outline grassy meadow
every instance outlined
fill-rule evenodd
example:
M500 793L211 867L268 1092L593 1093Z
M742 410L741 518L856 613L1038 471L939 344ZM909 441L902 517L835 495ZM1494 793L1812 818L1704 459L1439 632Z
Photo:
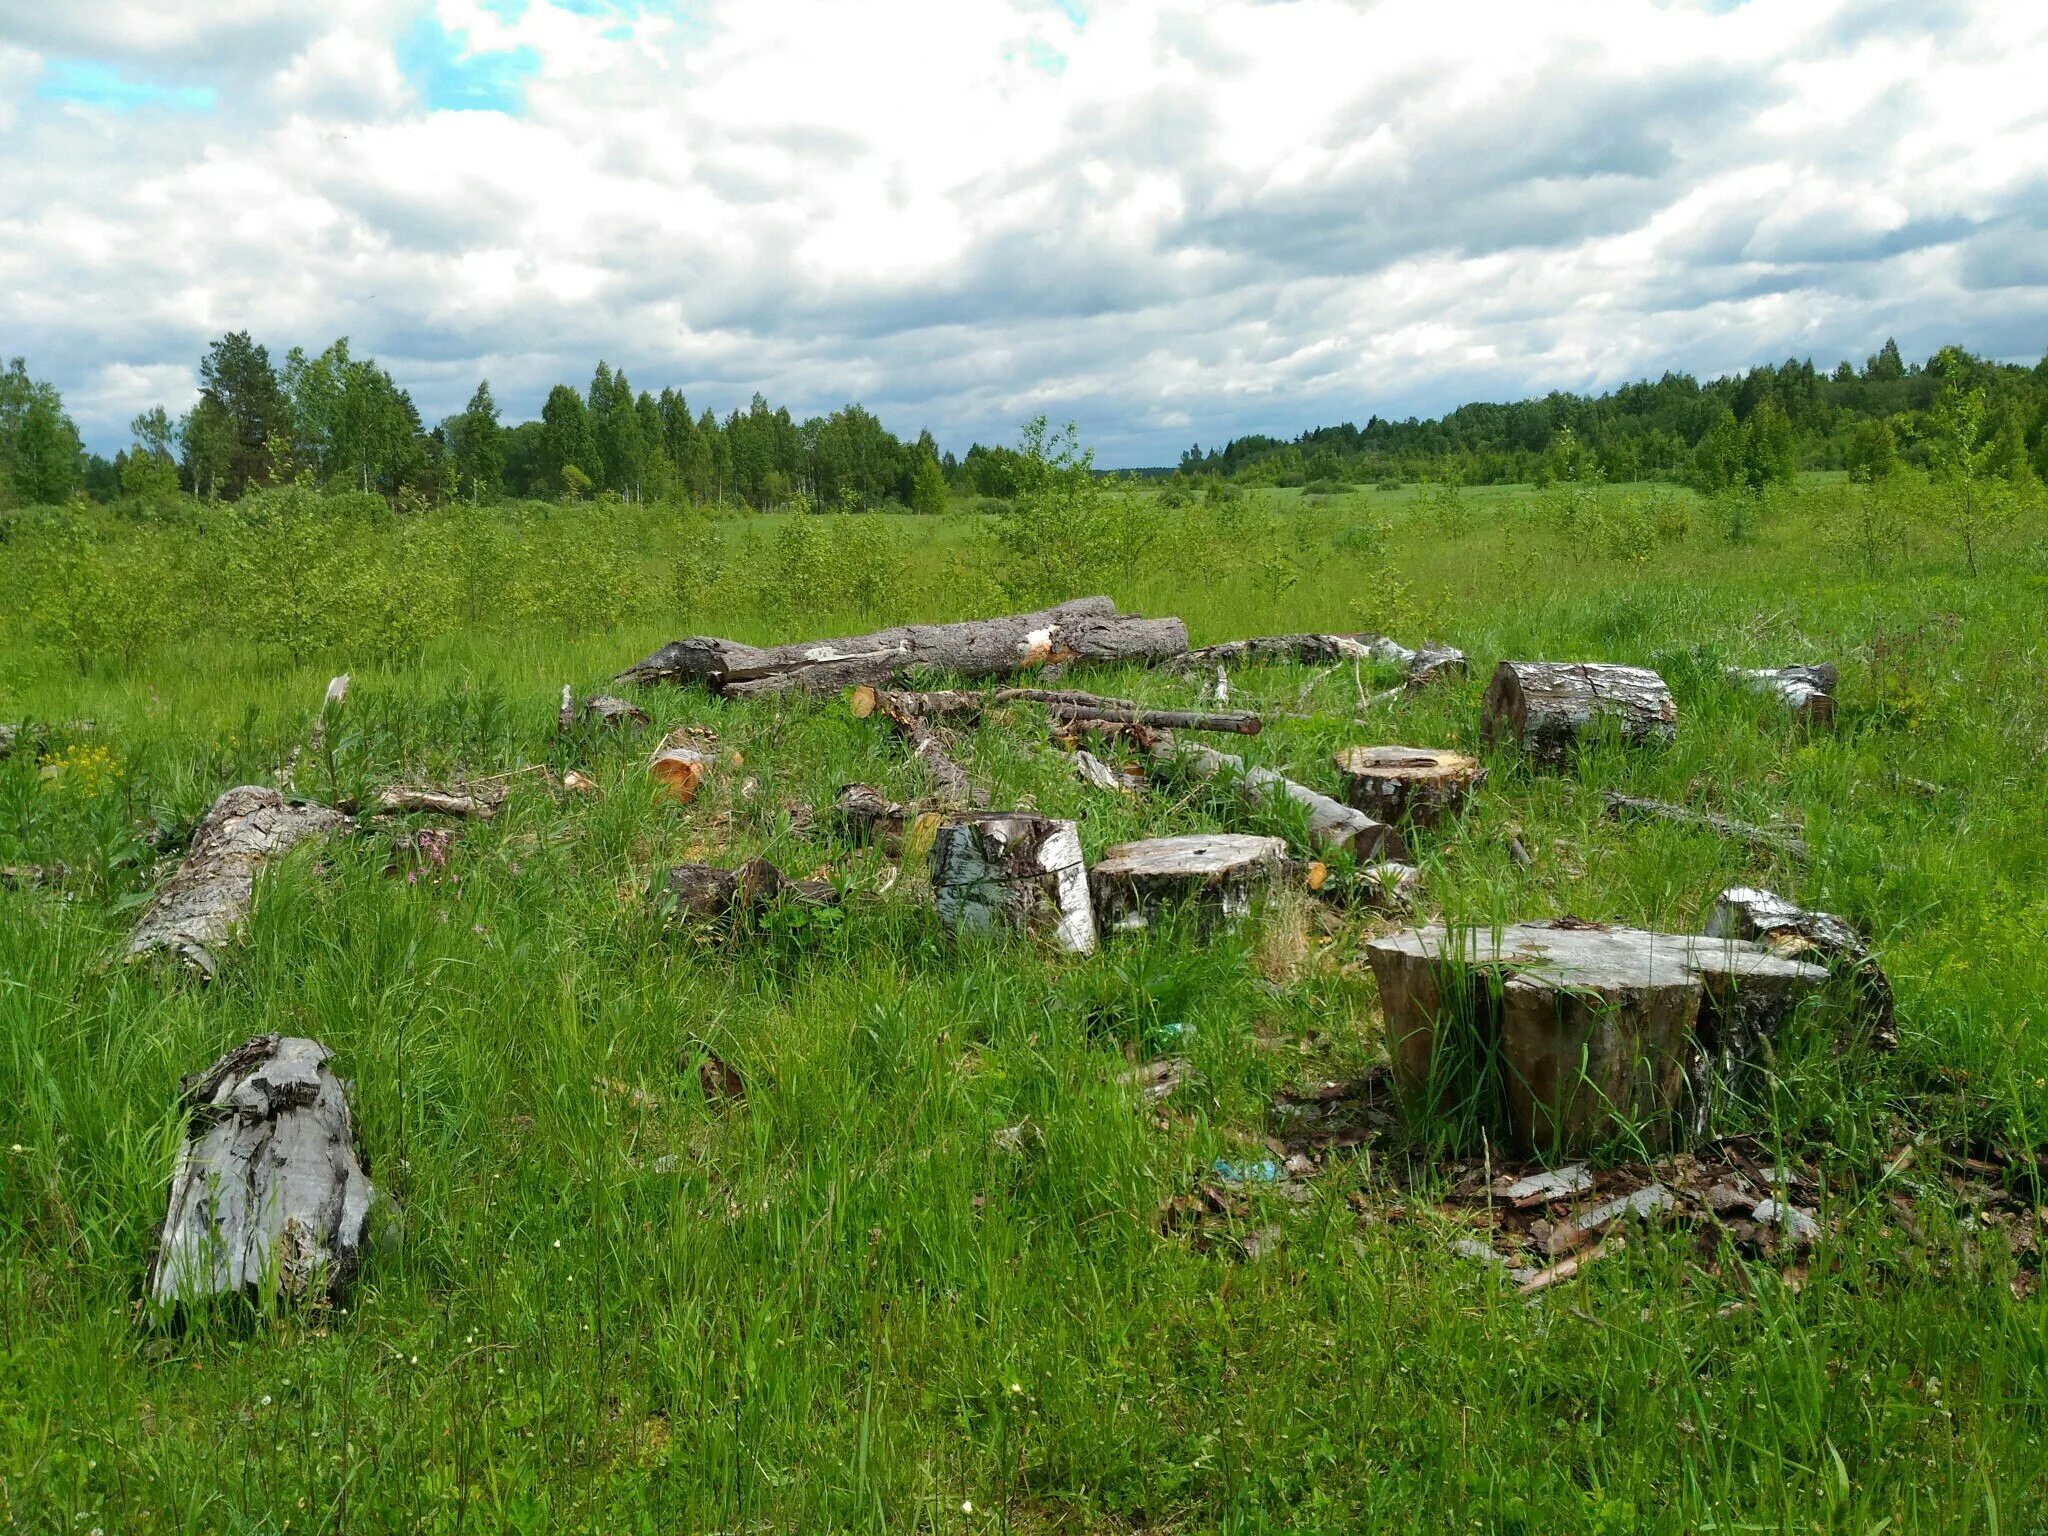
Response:
M1637 488L1194 497L1090 490L1017 524L984 515L768 517L636 506L456 508L399 519L366 499L277 492L237 508L15 516L0 547L0 720L28 723L0 772L0 866L65 866L62 877L0 890L0 1527L39 1532L1494 1531L2013 1532L2037 1528L2048 1479L2048 1310L2032 1286L2038 1221L1993 1221L1986 1180L2026 1210L2048 1198L1989 1152L2048 1144L2048 527L2032 508L1967 561L1929 487L1810 481L1760 501ZM913 800L924 786L896 738L830 696L727 702L680 688L636 693L655 725L712 729L724 764L690 806L662 801L641 774L649 739L555 730L555 705L684 632L766 641L997 612L1092 591L1187 620L1196 644L1277 630L1366 629L1463 646L1474 675L1354 719L1351 670L1244 669L1235 701L1310 714L1226 747L1333 790L1332 751L1358 741L1478 748L1479 696L1497 659L1609 660L1659 668L1681 710L1670 750L1595 749L1562 775L1483 749L1491 775L1463 823L1421 843L1428 911L1480 923L1564 915L1693 930L1722 886L1759 883L1864 927L1898 989L1899 1051L1837 1051L1818 1025L1783 1040L1765 1091L1727 1120L1819 1177L1827 1235L1803 1264L1766 1263L1655 1229L1532 1304L1454 1249L1427 1148L1332 1154L1296 1204L1255 1189L1212 1241L1161 1220L1222 1159L1262 1158L1282 1090L1360 1075L1382 1057L1376 994L1360 945L1389 921L1282 894L1236 934L1121 937L1085 961L940 932L920 877L809 822L847 780ZM177 1079L262 1030L313 1035L335 1050L380 1202L360 1283L343 1308L155 1327L137 1299L178 1138ZM224 788L273 779L340 670L355 686L298 791L348 800L382 784L577 766L605 793L565 798L521 772L496 820L464 828L444 867L407 862L399 822L296 852L263 878L251 922L212 985L112 957L184 834ZM1084 786L1023 710L960 735L956 756L1005 803L1079 819L1084 845L1261 820L1190 794L1122 800ZM841 913L783 913L734 935L664 929L647 891L670 864L755 856L843 883ZM1813 858L1791 866L1696 831L1603 820L1608 787L1804 827ZM1839 728L1804 737L1720 669L1828 659L1843 668ZM1174 673L1100 670L1073 685L1182 705L1196 689ZM1190 1056L1197 1076L1155 1109L1119 1077L1165 1052ZM697 1069L714 1052L745 1081L744 1106L706 1102Z

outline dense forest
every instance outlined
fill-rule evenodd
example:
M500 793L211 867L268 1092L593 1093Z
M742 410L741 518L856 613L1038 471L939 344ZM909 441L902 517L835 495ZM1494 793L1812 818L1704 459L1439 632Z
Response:
M1010 498L1023 462L1015 448L974 444L958 459L924 432L905 442L859 404L801 420L755 393L745 410L694 412L679 390L635 391L625 373L600 361L586 389L556 384L536 420L506 424L486 380L462 411L430 426L388 371L341 339L315 356L293 347L279 363L244 331L214 341L201 362L199 398L181 417L158 405L132 421L133 444L111 458L87 453L55 387L32 378L19 357L0 378L0 504L51 504L84 495L100 502L150 505L180 493L232 501L249 488L301 479L330 488L380 494L399 506L518 499L716 500L766 509L801 501L812 508L942 510L950 494ZM1184 453L1173 475L1312 488L1393 482L1672 481L1711 491L1788 479L1800 469L1834 469L1876 479L1907 463L1941 474L2019 479L2048 474L2048 358L2030 369L1947 349L1910 366L1890 340L1859 369L1844 361L1830 373L1797 359L1704 383L1676 372L1594 396L1558 393L1516 403L1470 403L1439 418L1319 427L1288 441L1255 435Z

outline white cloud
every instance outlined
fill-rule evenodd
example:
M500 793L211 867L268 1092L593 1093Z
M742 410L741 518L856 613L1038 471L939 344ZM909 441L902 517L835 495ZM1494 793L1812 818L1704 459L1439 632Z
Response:
M13 8L0 6L0 333L63 389L92 440L111 448L137 408L188 393L198 352L220 330L247 327L277 352L347 334L411 385L428 415L459 407L482 372L513 411L533 412L550 382L585 379L598 356L724 410L758 389L802 412L861 398L903 433L928 424L950 445L1006 437L1033 410L1075 415L1109 462L1161 462L1187 440L1448 407L1471 395L1607 385L1673 365L1711 372L1794 351L1860 358L1893 330L1910 352L1955 339L1999 356L2036 356L2048 340L2041 243L2048 217L2048 126L2036 84L2048 67L2048 11L1992 1L1755 0L1737 7L1637 0L1532 7L1523 0L1134 0L1097 6L1079 26L1057 7L995 0L756 0L612 9L457 0L159 0ZM69 111L34 94L45 64L80 59L215 92L214 111ZM516 103L515 112L436 110L437 101Z

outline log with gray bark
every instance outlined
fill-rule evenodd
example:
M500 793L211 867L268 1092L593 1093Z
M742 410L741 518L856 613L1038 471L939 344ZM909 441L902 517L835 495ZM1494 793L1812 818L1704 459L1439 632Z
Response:
M494 817L505 796L505 787L500 784L478 785L474 790L449 790L426 786L392 786L379 792L376 802L377 813L387 815L410 814L437 814L459 819L488 820Z
M1120 613L1108 597L1073 600L1042 611L958 623L904 626L853 637L807 641L762 648L708 636L676 640L618 675L621 682L701 682L715 692L740 695L793 690L831 691L862 684L884 686L916 667L953 672L970 677L1009 675L1048 665L1078 662L1155 662L1181 655L1187 648L1186 626L1177 618L1152 619Z
M1486 742L1518 742L1536 762L1555 767L1567 761L1577 746L1598 727L1612 725L1631 746L1675 740L1677 713L1670 691L1659 675L1646 668L1603 664L1501 661L1487 689L1483 703L1482 732Z
M1153 761L1163 767L1178 768L1203 781L1234 778L1244 798L1261 804L1279 800L1300 808L1304 816L1308 843L1319 851L1343 851L1361 860L1402 860L1407 851L1398 831L1360 810L1341 803L1265 767L1246 768L1243 758L1194 744L1167 741L1154 746Z
M1387 823L1432 829L1459 816L1472 792L1487 777L1484 769L1475 758L1449 750L1386 745L1349 747L1336 754L1336 764L1345 781L1347 802L1366 814Z
M262 786L242 786L223 793L199 824L183 862L155 893L132 933L126 952L132 958L163 949L179 956L210 976L217 973L220 952L251 907L256 876L270 860L303 841L321 838L350 825L348 816L327 807L302 801L287 801L277 790Z
M1041 936L1068 953L1089 953L1096 947L1096 927L1076 824L1023 812L975 811L951 814L937 827L931 855L931 876L938 917L947 928L960 933L1010 929Z
M181 1104L190 1116L172 1176L166 1210L145 1284L146 1294L160 1307L235 1295L338 1300L357 1274L373 1192L359 1157L344 1086L328 1069L329 1051L315 1040L266 1033L230 1051L181 1085Z
M1839 678L1838 669L1830 662L1808 665L1794 665L1765 669L1732 667L1726 669L1728 677L1740 687L1775 698L1796 722L1817 728L1827 727L1833 722Z
M1087 874L1099 928L1109 932L1145 928L1163 912L1180 906L1192 910L1206 922L1234 923L1249 913L1254 893L1283 879L1287 868L1286 844L1279 838L1222 833L1204 833L1127 842L1107 849Z
M1367 633L1302 633L1248 638L1197 648L1176 659L1176 665L1189 671L1259 662L1290 662L1306 665L1327 665L1345 661L1373 660L1402 667L1408 674L1407 688L1414 690L1443 678L1467 676L1470 668L1464 653L1452 647L1428 646L1414 651L1384 636Z
M1525 1147L1546 1154L1584 1148L1617 1134L1641 1134L1653 1143L1702 1126L1710 1068L1735 1066L1769 1040L1797 1004L1827 980L1825 969L1741 940L1663 934L1566 920L1450 934L1439 924L1372 940L1366 948L1376 975L1397 1082L1411 1107L1442 1111L1474 1096L1497 1093L1506 1128Z
M647 711L628 701L609 694L597 694L585 698L582 702L580 714L582 719L615 730L627 727L643 727L651 723Z
M857 718L880 712L893 719L977 721L988 707L1019 702L1039 705L1058 723L1069 725L1100 723L1163 729L1186 729L1250 735L1258 734L1264 724L1259 714L1243 711L1193 711L1151 707L1138 702L1074 690L1000 688L985 694L961 689L915 692L860 687L851 691L850 706Z
M1609 819L1658 820L1712 832L1716 835L1803 861L1810 855L1806 842L1793 832L1760 826L1716 813L1700 811L1668 802L1609 791L1603 793Z
M954 760L945 742L928 722L950 716L973 720L979 717L979 695L951 693L921 694L861 687L854 690L853 709L858 717L877 711L888 720L911 749L911 754L923 767L933 786L935 804L945 809L985 804L985 798L963 767Z
M1708 936L1755 941L1786 958L1812 958L1848 974L1855 988L1859 1013L1870 1032L1870 1043L1884 1051L1898 1045L1894 995L1889 979L1854 926L1835 914L1807 910L1768 891L1742 886L1722 890L1703 927Z
M840 893L830 880L790 880L772 862L758 857L732 869L699 864L671 867L660 888L657 903L666 915L682 919L706 920L736 915L755 915L779 900L810 906L838 906Z

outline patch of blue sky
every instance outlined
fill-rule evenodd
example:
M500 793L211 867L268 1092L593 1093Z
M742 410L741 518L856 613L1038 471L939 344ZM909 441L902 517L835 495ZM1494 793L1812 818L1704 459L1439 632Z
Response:
M529 6L529 0L479 0L482 9L508 24L514 23L523 17Z
M214 107L217 93L211 86L182 86L125 77L115 66L92 60L59 60L51 62L37 88L37 94L44 100L72 102L126 112L148 107L163 107L187 111L208 111Z
M1083 0L1051 0L1052 7L1059 11L1077 30L1085 28L1088 18L1088 12Z
M1068 61L1067 55L1041 39L1033 38L1024 42L1023 55L1025 64L1033 70L1048 75L1057 76L1063 74Z
M468 51L460 35L450 33L431 17L424 17L400 39L395 52L400 69L420 92L429 110L477 110L516 114L523 107L525 85L539 71L540 57L531 47L489 51Z

